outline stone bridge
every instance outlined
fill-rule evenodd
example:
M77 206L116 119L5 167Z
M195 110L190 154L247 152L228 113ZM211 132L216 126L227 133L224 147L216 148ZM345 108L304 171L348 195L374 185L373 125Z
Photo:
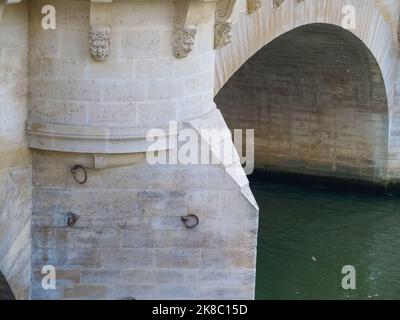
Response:
M256 167L277 171L362 180L385 185L398 182L400 177L399 62L398 32L400 5L398 0L131 0L64 1L58 0L0 0L0 269L17 299L197 299L246 299L254 297L258 218L258 208L239 160L233 163L205 164L150 164L145 156L150 147L146 134L153 128L163 129L172 142L187 127L201 134L204 128L226 129L225 118L230 128L255 128ZM48 264L56 270L56 288L45 290L42 285L43 269ZM192 214L199 218L198 227L189 230L182 221L182 217ZM158 154L172 156L178 145L170 143L157 147ZM343 22L349 12L355 16L355 28L343 29ZM53 8L56 12L55 29L50 26ZM171 128L169 121L177 121L177 128Z

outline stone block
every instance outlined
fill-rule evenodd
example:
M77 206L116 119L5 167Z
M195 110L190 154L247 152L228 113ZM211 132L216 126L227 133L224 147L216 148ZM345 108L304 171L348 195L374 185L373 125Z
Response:
M111 286L111 287L115 287L126 282L121 282L122 279L120 270L103 270L91 269L89 270L81 270L81 276L80 274L81 283L84 284L103 284L103 285L107 284Z
M108 288L103 285L92 285L78 284L76 285L69 286L64 289L63 299L82 300L97 300L106 299L108 296Z
M201 260L202 250L198 249L178 248L166 248L162 249L154 249L155 266L158 268L197 268L201 265Z
M121 43L122 51L122 57L126 59L135 59L154 58L158 58L160 55L160 33L156 30L149 30L144 29L140 30L129 30L122 33Z
M149 267L153 264L154 258L154 254L153 250L149 249L140 249L142 248L129 249L125 248L121 249L117 249L104 249L103 256L103 261L102 265L106 268L114 268L125 269L132 268Z

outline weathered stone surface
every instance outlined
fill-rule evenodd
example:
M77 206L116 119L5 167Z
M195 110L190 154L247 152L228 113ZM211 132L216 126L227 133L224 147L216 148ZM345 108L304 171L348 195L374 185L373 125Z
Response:
M28 25L27 6L25 2L20 4L7 5L0 20L0 169L0 270L11 288L16 299L28 299L30 294L31 218L31 198L32 194L31 173L31 156L26 144L24 129L27 115L28 31Z
M192 14L186 19L193 23L196 37L182 46L185 59L175 59L172 48L177 10L174 1L116 1L104 6L87 1L25 0L21 4L5 7L0 27L0 267L17 298L54 299L196 299L246 299L254 297L258 209L240 165L149 165L145 159L145 134L149 128L166 127L170 120L176 120L185 128L191 128L199 132L203 128L227 128L213 101L214 95L249 58L277 36L302 25L318 22L340 25L343 1L320 0L288 1L273 10L273 1L259 6L259 1L218 1L217 5L230 4L219 13L225 27L219 38L222 48L214 52L215 15ZM279 161L284 166L307 167L311 162L301 156L313 149L312 169L318 174L331 170L334 162L336 171L351 176L356 166L361 177L382 177L387 168L387 178L400 179L398 108L399 77L396 71L398 45L393 35L398 32L399 2L395 0L355 2L359 24L353 33L364 42L378 61L368 72L359 64L366 59L365 51L341 45L332 33L330 40L340 48L325 47L323 51L352 58L353 66L337 65L328 54L300 55L287 68L304 69L303 79L295 78L279 69L276 73L267 61L281 62L279 54L248 68L251 76L235 83L241 96L251 87L252 94L245 116L240 115L240 126L252 125L255 118L268 124L270 143L258 142L276 156L288 154L296 159L295 163ZM108 60L100 62L92 59L88 44L89 29L95 19L112 28ZM41 6L55 4L57 11L57 30L46 31L41 28ZM54 264L57 274L57 290L43 290L41 268L46 264ZM80 186L72 177L71 168L78 164L86 168L88 181ZM195 229L186 229L180 217L187 214L198 215L200 223ZM270 103L268 117L259 114L260 101L255 97L254 90ZM311 76L316 56L320 58L321 74L317 81ZM290 118L291 133L278 138L285 117ZM25 121L28 116L29 145L38 149L33 152L33 162L25 140ZM335 112L318 113L317 106L335 106ZM75 224L68 226L67 217L73 213L79 217ZM346 67L352 72L341 79L336 72ZM215 3L207 0L203 7L214 12ZM336 69L333 73L326 70L328 60ZM282 112L287 103L292 106L291 112ZM267 70L261 77L252 69ZM381 148L388 149L387 156L381 157ZM320 92L317 97L312 91L316 86ZM380 103L386 93L387 105ZM357 104L350 98L356 94Z
M369 180L381 182L386 179L389 122L387 112L388 102L380 69L373 56L367 52L363 43L341 29L317 24L290 32L262 49L239 70L217 96L216 100L231 128L256 128L255 137L256 167L271 170ZM346 55L346 60L336 58Z

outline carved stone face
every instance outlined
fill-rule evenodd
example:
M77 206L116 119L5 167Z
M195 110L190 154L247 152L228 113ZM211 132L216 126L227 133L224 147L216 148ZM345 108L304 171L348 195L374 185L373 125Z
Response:
M231 43L231 39L232 37L231 33L232 27L232 23L229 21L226 22L218 23L215 26L214 41L214 45L215 49L219 49L228 44Z
M110 54L110 48L111 28L107 26L96 26L92 27L91 26L89 43L90 45L90 52L92 56L95 60L102 61L106 60Z
M176 58L183 58L187 56L192 50L192 48L194 44L194 39L197 32L197 29L193 26L190 26L179 29L176 29L174 33L173 44L173 52Z

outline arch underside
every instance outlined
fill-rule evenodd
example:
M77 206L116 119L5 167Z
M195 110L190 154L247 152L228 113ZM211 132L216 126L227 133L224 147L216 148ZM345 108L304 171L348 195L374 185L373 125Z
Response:
M273 40L287 32L301 26L317 23L329 24L341 27L343 18L342 10L344 6L349 5L347 0L309 0L305 1L285 1L280 7L275 9L268 5L264 5L254 14L248 15L244 6L244 1L239 1L235 8L232 31L232 43L216 51L215 95L219 91L238 69L257 52ZM378 5L375 0L357 0L350 4L355 7L356 19L356 29L350 31L365 44L375 58L381 70L388 99L389 110L393 109L395 85L397 76L396 72L398 51L397 34L397 27L389 17L387 11L390 9L383 4ZM397 20L398 15L394 14Z
M388 159L389 124L387 92L380 68L375 58L365 45L351 33L331 24L309 24L290 31L274 40L256 53L230 78L215 99L225 118L229 127L255 129L255 164L257 168L272 170L382 182L386 179Z

